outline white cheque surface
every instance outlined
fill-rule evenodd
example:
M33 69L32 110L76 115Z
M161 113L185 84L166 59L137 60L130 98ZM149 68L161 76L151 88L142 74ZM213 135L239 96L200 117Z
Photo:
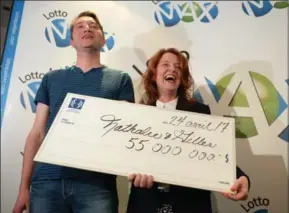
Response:
M86 96L69 93L66 97L49 131L34 160L37 161L107 173L126 176L131 173L142 173L154 175L155 181L216 191L229 191L236 178L235 131L234 119L217 116L206 115L181 111L172 111L154 107Z

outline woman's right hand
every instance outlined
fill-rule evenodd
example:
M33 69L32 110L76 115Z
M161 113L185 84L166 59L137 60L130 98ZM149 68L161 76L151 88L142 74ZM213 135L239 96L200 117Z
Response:
M149 175L141 174L131 174L128 176L128 180L136 187L145 188L151 188L153 186L153 182L154 182L153 176Z

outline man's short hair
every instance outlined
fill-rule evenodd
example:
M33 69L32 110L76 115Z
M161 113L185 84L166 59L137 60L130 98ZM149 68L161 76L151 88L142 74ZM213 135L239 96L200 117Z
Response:
M75 17L71 23L70 27L71 37L72 38L73 31L75 23L77 20L78 19L82 17L91 17L96 23L99 27L101 29L102 33L104 33L103 31L103 27L100 22L97 16L94 12L90 11L86 11L82 12Z

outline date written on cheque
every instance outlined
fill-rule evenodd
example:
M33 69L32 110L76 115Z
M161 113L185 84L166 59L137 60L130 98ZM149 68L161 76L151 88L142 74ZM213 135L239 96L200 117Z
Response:
M171 118L166 121L163 121L163 124L167 124L175 126L180 126L189 127L206 130L209 131L219 131L222 133L227 129L230 123L221 121L221 122L215 124L214 125L212 121L205 122L203 123L195 121L189 120L188 120L187 116L172 116Z

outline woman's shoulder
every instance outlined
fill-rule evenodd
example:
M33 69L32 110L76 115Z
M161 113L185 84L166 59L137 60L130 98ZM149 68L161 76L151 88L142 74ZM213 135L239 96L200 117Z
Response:
M200 113L207 114L211 114L211 111L209 105L199 102L195 100L190 100L189 102L188 100L188 105L190 106L187 108L191 110L189 111Z

